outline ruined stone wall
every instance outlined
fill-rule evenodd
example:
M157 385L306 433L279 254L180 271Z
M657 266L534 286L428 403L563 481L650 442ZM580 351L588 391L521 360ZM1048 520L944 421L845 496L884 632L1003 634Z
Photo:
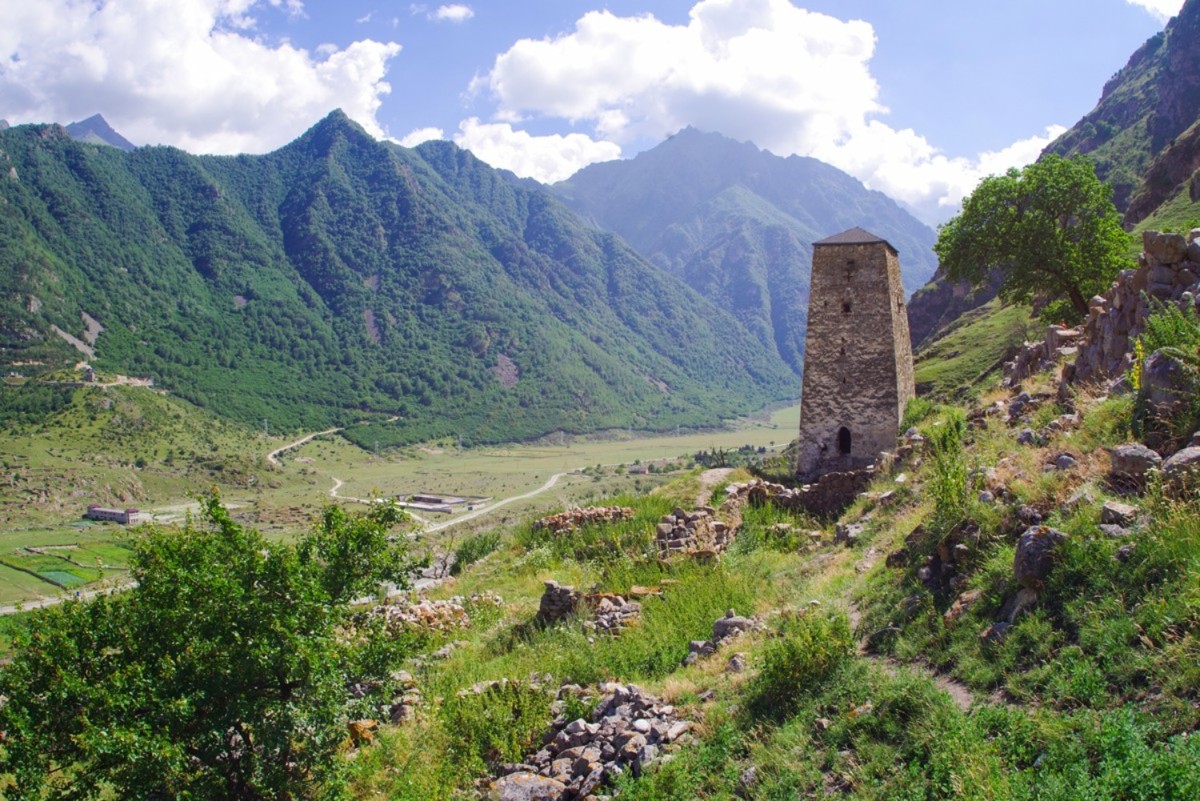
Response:
M911 344L897 252L883 240L848 244L815 244L808 316L797 473L808 480L827 472L858 470L874 462L881 452L894 448L904 406L914 394ZM845 440L839 441L839 433L844 427L849 433L849 453L844 453Z

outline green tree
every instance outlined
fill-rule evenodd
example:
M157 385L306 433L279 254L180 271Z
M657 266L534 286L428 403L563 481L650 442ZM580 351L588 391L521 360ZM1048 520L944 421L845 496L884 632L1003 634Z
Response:
M401 513L383 503L361 516L327 512L317 530L295 547L272 542L234 522L215 495L203 500L201 520L178 531L155 529L137 540L132 588L85 602L74 601L38 613L17 639L16 655L0 675L0 692L7 698L0 710L0 773L12 777L4 797L15 799L120 798L265 799L337 798L341 795L343 764L337 753L345 737L349 682L380 683L385 675L352 674L348 666L387 668L377 660L354 659L347 650L376 647L367 638L346 636L344 625L351 594L379 579L401 580L413 564L403 556L405 540L387 538Z
M1089 297L1106 289L1117 272L1128 264L1128 239L1111 199L1112 188L1098 179L1091 163L1080 157L1067 159L1051 154L1022 170L1010 169L1005 175L986 177L964 203L962 213L941 227L935 250L948 279L983 284L995 269L1004 275L999 294L1006 300L1047 302L1044 313L1048 317L1068 316L1079 320L1087 316Z

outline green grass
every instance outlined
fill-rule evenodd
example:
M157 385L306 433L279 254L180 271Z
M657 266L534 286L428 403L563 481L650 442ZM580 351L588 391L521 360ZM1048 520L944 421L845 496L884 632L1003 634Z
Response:
M1029 308L1022 306L1001 304L999 300L994 300L981 307L967 313L916 354L915 375L919 395L945 399L950 398L964 399L977 394L981 387L998 374L1004 362L1012 358L1019 346L1043 327L1031 319Z

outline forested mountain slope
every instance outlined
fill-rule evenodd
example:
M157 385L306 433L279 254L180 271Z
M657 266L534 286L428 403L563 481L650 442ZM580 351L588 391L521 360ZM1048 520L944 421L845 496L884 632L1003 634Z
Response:
M197 157L165 146L122 151L75 141L59 126L19 126L0 132L0 361L5 372L40 373L83 357L76 351L93 342L94 364L112 371L153 377L158 385L227 416L295 429L370 417L399 419L372 432L387 443L457 433L469 441L491 441L629 425L651 428L708 422L795 394L794 376L730 315L642 259L616 236L595 231L544 191L526 188L446 142L428 143L413 151L376 141L337 111L288 146L265 156ZM70 346L54 327L81 341Z

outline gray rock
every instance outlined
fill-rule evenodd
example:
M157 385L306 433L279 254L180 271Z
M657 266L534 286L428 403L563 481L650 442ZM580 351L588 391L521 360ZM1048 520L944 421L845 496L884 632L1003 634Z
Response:
M1160 467L1162 463L1162 457L1153 450L1140 443L1130 443L1117 446L1111 450L1112 473L1114 477L1139 483L1143 482L1149 470Z
M1068 537L1065 533L1046 526L1031 526L1019 538L1014 559L1014 576L1018 583L1027 588L1037 589L1049 575L1055 563L1059 544Z
M999 621L994 623L990 626L981 634L980 639L985 643L991 645L997 645L1003 642L1012 626L1013 625L1005 621Z
M1200 480L1200 446L1190 446L1179 451L1169 457L1163 465L1164 476L1170 484L1178 485L1190 476L1194 480Z
M1060 454L1055 461L1055 468L1060 471L1067 471L1075 468L1078 463L1076 459L1069 454Z
M1110 524L1125 527L1133 524L1136 520L1138 513L1138 507L1110 500L1105 502L1101 511L1100 520L1101 524Z
M1098 529L1106 536L1112 539L1122 539L1129 536L1132 532L1128 529L1119 525L1103 523L1098 525Z
M1114 556L1117 561L1124 562L1128 561L1132 556L1136 546L1132 543L1131 543L1120 546Z
M1183 235L1153 231L1143 231L1143 248L1147 255L1159 264L1175 264L1186 261L1188 253L1188 241Z
M748 618L737 616L733 610L728 610L724 618L719 619L713 623L713 641L717 643L725 639L755 628L755 622Z
M502 777L493 782L489 789L489 798L493 801L558 801L566 793L566 784L555 779L527 772L517 772Z
M1021 445L1034 445L1038 444L1038 438L1034 431L1030 428L1023 428L1019 433L1017 437L1017 443Z

